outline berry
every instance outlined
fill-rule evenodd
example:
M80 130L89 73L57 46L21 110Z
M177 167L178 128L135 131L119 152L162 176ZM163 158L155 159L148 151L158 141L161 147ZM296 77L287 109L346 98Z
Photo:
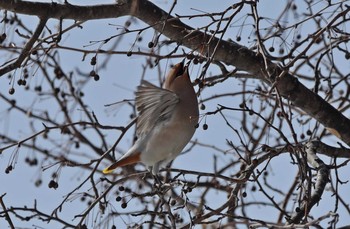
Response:
M8 174L13 170L13 166L11 165L10 165L6 168L5 173Z
M37 158L33 158L35 159L31 160L30 165L33 166L37 165L38 163L38 159Z
M170 205L173 206L176 204L176 200L172 199L174 200L171 200Z
M151 48L155 47L154 46L154 43L152 41L148 43L148 47Z
M100 77L97 73L94 77L94 79L95 81L99 81Z
M253 187L252 185L251 191L255 192L257 189L258 188L254 185Z
M96 73L93 69L92 72L91 70L89 74L92 78L93 77L97 74Z
M91 58L90 64L94 66L95 64L96 66L96 56L95 56Z
M35 186L38 187L42 184L42 180L40 179L39 179L35 181Z
M7 37L6 33L4 33L0 35L0 43L2 43L6 38Z
M189 55L188 53L186 57L188 57L186 58L190 60L194 58L194 57L193 53L189 53Z
M347 52L345 55L345 59L348 59L346 60L350 59L350 52Z
M13 87L9 89L9 94L12 95L15 93L15 89Z
M48 185L49 188L52 188L57 189L58 187L58 183L53 180L51 180Z
M35 91L40 92L42 91L42 87L39 85L40 86L35 86L34 89Z

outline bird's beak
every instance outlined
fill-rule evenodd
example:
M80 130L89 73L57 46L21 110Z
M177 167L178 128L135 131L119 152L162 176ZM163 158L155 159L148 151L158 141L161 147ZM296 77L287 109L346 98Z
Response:
M191 60L189 61L185 64L185 59L182 60L182 61L174 66L176 73L176 77L183 75L185 72L188 77L189 77L188 70L189 65L191 62Z
M187 82L190 78L188 72L188 62L185 66L185 58L183 61L173 66L173 67L166 78L165 82L163 86L165 88L169 89L176 79L181 81L187 79Z
M184 74L186 69L184 67L184 59L183 61L177 64L173 67L175 74L175 78L183 75Z
M185 64L184 68L184 72L186 72L188 77L189 78L190 78L188 70L189 66L191 62L191 60L190 60Z

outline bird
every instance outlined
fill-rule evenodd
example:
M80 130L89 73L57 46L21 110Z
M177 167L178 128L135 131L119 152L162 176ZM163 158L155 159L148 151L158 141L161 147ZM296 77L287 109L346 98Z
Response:
M185 65L183 60L171 68L166 78L162 88L156 86L146 80L142 80L135 94L135 104L138 115L136 121L136 133L137 139L131 148L118 160L103 170L103 174L109 174L116 168L141 162L153 175L157 175L160 168L165 166L177 157L192 138L198 125L199 114L197 97L189 76L188 68L190 61Z

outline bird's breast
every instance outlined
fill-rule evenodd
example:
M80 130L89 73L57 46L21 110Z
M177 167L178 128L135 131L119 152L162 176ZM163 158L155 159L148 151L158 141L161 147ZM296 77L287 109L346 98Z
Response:
M156 163L162 161L170 161L174 159L183 149L190 140L195 132L195 128L190 121L185 122L185 121L175 116L174 116L169 120L165 121L162 123L158 123L149 134L145 147L141 160L147 165L153 166Z

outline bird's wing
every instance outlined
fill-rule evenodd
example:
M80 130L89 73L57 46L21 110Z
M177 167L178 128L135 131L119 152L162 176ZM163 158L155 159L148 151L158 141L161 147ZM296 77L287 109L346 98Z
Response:
M175 93L165 89L160 88L152 84L147 81L143 80L137 90L136 95L136 108L139 113L137 121L137 134L139 137L147 134L158 122L163 121L170 119L176 104L179 102L179 97Z

